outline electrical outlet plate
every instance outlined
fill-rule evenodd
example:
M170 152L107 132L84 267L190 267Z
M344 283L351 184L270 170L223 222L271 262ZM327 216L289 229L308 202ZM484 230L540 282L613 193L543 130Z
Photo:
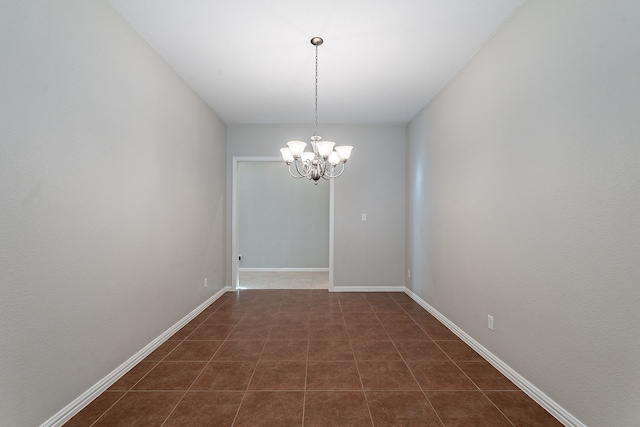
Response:
M493 316L489 315L488 316L488 321L487 325L489 329L493 331L494 329L494 320Z
M208 278L204 278L204 287L206 288L208 285Z

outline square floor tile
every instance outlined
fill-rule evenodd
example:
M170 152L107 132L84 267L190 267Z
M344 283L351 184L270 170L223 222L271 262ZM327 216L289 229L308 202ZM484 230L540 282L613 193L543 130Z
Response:
M360 292L345 292L337 294L339 299L341 303L348 302L357 302L364 303L367 301L365 296L364 293Z
M417 360L440 361L449 361L449 357L445 354L435 342L431 341L422 341L395 341L395 345L405 360Z
M249 312L239 321L237 325L260 325L275 324L277 320L277 316L278 312L277 311L263 313L255 312Z
M352 301L344 302L341 301L341 309L344 314L349 313L373 313L371 307L365 299L361 302L350 302Z
M286 426L297 426L302 425L304 400L304 392L262 392L259 391L255 392L247 392L242 403L235 422L232 426L237 427Z
M431 340L422 330L418 325L412 324L392 324L390 325L384 325L384 327L391 339L395 341L418 340Z
M309 341L308 360L311 361L354 361L354 356L351 345L349 341L334 341L327 340L323 341Z
M216 311L215 314L220 316L220 317L224 316L228 316L228 318L235 318L240 320L249 311L249 307L242 307L232 304L226 303ZM204 324L208 323L205 320Z
M357 361L375 361L373 360L388 361L403 362L402 358L391 341L366 340L368 341L352 341L353 352Z
M386 312L380 312L376 313L377 317L383 325L394 324L415 324L412 318L407 315L407 314L400 310L399 312L394 312L390 313Z
M485 393L488 397L506 416L513 424L519 427L560 427L563 425L558 420L530 398L523 391L487 391Z
M280 312L276 319L276 324L287 324L296 325L309 324L310 314L307 312Z
M405 307L402 308L419 324L422 325L424 324L427 325L436 325L445 326L439 320L430 313L420 307L415 307L415 305L409 308Z
M227 337L234 327L233 325L210 325L204 324L197 327L192 333L188 335L185 339L190 340L223 340Z
M373 312L377 314L390 314L395 313L400 314L406 316L406 315L400 306L398 306L394 301L388 302L381 302L375 301L373 302L369 301L370 305Z
M362 386L355 362L308 362L307 371L307 390L362 390Z
M368 302L373 303L395 303L395 300L393 300L390 293L380 292L369 292L365 293L365 298Z
M317 392L308 391L306 394L304 417L304 427L313 427L342 426L357 427L371 427L372 423L367 406L364 392Z
M402 309L408 313L422 313L427 314L431 316L428 311L424 309L421 305L416 302L412 300L408 301L396 301L396 302Z
M249 385L249 390L298 390L303 391L305 387L306 366L306 362L280 361L263 361L258 364Z
M381 325L369 324L371 325L363 325L349 324L347 327L348 332L351 340L390 340L389 336L385 330Z
M257 361L265 345L265 341L226 341L215 354L212 360L217 361Z
M209 362L191 387L191 390L231 391L245 391L253 374L256 364L255 362L233 362Z
M366 396L369 406L375 427L442 427L442 424L438 418L434 410L422 392L402 391L367 391Z
M320 312L325 313L329 313L327 312L342 314L341 306L337 300L326 300L312 299L310 304L309 313L316 313Z
M512 425L507 419L492 403L481 391L438 391L436 392L426 392L427 397L432 404L437 414L447 427L466 427L470 426L479 427L511 427Z
M234 328L231 332L226 339L229 340L266 340L268 337L273 326L274 325L268 324L264 325L239 325Z
M302 298L298 300L286 301L282 303L280 309L280 313L287 312L293 312L308 313L310 309L310 303L308 302L308 298Z
M236 392L187 392L184 397L163 425L165 427L231 427L235 418L244 394Z
M418 384L404 362L374 361L358 361L357 365L362 379L363 386L365 390L421 390Z
M213 324L225 324L234 325L238 323L242 318L245 314L242 312L215 312L208 317L202 324L208 325Z
M190 325L194 325L198 326L204 322L205 320L211 316L212 312L208 311L205 311L200 313L191 320L188 324Z
M409 297L406 293L402 292L389 292L388 295L398 303L411 304L416 304L411 297Z
M195 330L197 326L195 325L185 325L178 331L173 335L170 338L170 340L183 340Z
M484 362L485 360L475 351L468 345L464 342L460 340L455 341L438 341L436 342L441 348L452 360L456 362L471 361Z
M165 361L209 361L213 355L221 345L223 341L183 341L172 351L166 356Z
M103 393L95 399L77 414L64 424L64 427L83 427L90 426L94 422L125 394L125 392L110 392L108 391Z
M359 313L344 313L344 319L347 325L381 325L380 321L376 315L372 312L366 313Z
M108 391L118 391L116 390L126 391L130 389L141 379L154 367L157 365L157 362L148 362L142 361L136 365L125 374L117 381L109 387Z
M343 325L310 325L309 330L309 340L348 340L349 338L346 327Z
M178 345L183 341L179 340L175 340L171 339L166 341L157 348L144 359L145 362L156 361L161 361L168 354Z
M460 341L460 338L456 335L444 325L438 322L426 322L428 323L421 322L417 322L420 326L431 339L436 340L449 340Z
M160 362L143 378L132 388L135 390L187 390L206 365L206 362Z
M458 365L463 371L481 390L518 390L518 388L508 379L488 362L457 362Z
M309 319L310 324L323 324L344 325L345 321L343 316L341 312L311 312L310 315L310 321Z
M423 390L478 390L475 385L453 362L447 361L440 362L430 361L408 361L409 368L413 374Z
M449 331L455 339L459 339L445 326L438 320L430 314L422 309L420 311L416 310L406 311L407 315L412 318L413 321L426 331L428 329L436 330L441 327L443 331Z
M272 329L269 336L268 340L307 340L309 337L309 325L280 325L276 324Z
M260 361L270 360L275 361L306 361L308 345L309 341L303 340L288 341L286 340L278 341L280 340L274 340L272 341L267 341L263 351L260 357Z
M182 398L185 392L128 392L101 417L93 426L98 427L129 426L139 426L152 427L161 426L169 414Z

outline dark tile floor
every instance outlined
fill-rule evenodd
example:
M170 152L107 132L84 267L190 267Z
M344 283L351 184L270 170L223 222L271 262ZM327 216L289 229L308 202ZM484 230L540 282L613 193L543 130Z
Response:
M559 422L534 402L420 306L403 293L330 293L325 290L246 290L224 295L136 366L64 426L235 426L447 426L561 426Z

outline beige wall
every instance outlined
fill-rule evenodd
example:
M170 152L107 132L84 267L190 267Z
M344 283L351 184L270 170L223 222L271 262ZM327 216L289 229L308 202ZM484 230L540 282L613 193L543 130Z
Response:
M528 2L408 126L407 263L414 273L407 286L583 423L592 426L635 426L640 418L640 371L637 367L640 356L640 162L640 3L633 1L577 1L537 0ZM487 314L495 316L495 331L487 329Z
M105 1L29 1L2 2L0 17L0 270L0 426L35 426L47 420L224 286L224 239L225 125ZM203 287L203 277L209 278L209 288Z

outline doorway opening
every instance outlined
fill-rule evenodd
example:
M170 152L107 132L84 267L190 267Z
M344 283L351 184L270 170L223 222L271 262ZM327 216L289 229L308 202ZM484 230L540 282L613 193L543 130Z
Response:
M280 158L262 157L234 157L232 175L232 283L234 289L324 289L333 290L333 181L323 181L315 185L305 179L294 179L289 175Z

